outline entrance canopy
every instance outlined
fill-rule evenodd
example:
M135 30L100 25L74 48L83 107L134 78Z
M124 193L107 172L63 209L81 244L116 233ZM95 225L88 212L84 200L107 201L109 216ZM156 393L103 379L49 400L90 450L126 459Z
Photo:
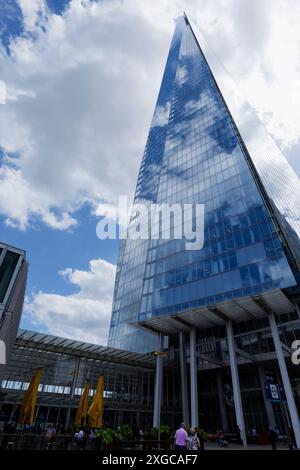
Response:
M166 314L148 319L139 323L139 326L155 332L167 335L177 334L181 331L187 331L192 327L199 329L205 329L217 326L225 325L227 319L236 322L241 322L266 317L269 311L275 314L282 314L294 311L294 306L282 290L278 289L255 296L245 297L238 298L221 302L216 305L188 309L178 313L170 315Z

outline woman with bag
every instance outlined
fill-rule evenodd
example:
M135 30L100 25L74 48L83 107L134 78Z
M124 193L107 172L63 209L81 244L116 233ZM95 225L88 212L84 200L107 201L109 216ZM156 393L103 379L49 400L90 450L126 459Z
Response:
M190 434L187 441L187 449L190 450L199 450L200 448L200 442L196 432L194 428L191 428L190 430Z

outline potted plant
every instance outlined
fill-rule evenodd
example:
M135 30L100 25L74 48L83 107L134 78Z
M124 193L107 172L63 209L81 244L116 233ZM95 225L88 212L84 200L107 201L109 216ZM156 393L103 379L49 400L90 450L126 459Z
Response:
M151 427L147 429L146 428L145 434L146 448L149 450L153 448L157 442L158 432L157 428Z
M172 432L169 426L167 425L162 425L160 428L160 445L161 449L169 449L172 436Z
M134 434L132 429L128 424L124 424L120 426L118 426L117 431L119 431L122 436L123 439L121 440L127 441L133 439Z
M112 443L110 448L116 449L120 449L122 447L122 443L124 439L124 437L121 431L120 427L118 427L116 431L112 431L113 442Z
M208 433L201 428L197 427L199 428L196 428L197 435L199 439L201 448L203 451L204 447L204 443L209 440L209 436Z
M112 429L108 428L100 428L96 433L96 444L99 449L110 449L114 440L114 433Z
M202 437L205 441L208 441L209 440L209 436L207 432L201 428L197 428L196 430L198 437Z

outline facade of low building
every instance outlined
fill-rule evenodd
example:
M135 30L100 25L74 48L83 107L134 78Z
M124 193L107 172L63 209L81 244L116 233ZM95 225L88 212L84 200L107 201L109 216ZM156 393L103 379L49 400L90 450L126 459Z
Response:
M0 352L1 356L0 361L0 371L4 369L9 360L15 341L20 322L24 301L28 268L28 264L26 260L26 255L24 251L6 244L0 243Z

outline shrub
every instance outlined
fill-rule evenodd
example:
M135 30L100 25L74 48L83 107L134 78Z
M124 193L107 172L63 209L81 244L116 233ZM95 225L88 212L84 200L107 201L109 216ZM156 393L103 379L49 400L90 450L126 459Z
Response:
M158 428L150 427L152 428L148 428L145 433L145 438L149 440L153 440L157 439L157 434L158 436L157 429Z
M160 436L161 440L169 440L172 436L172 432L169 426L167 425L162 425L160 428Z
M129 440L133 438L133 434L134 434L132 429L131 428L128 424L124 424L120 426L118 426L117 431L118 432L121 434L122 438L122 440Z
M114 440L114 432L112 429L108 428L102 428L98 430L96 434L96 438L104 444L107 445L112 444Z
M196 428L196 430L198 437L202 437L205 441L208 441L209 440L209 436L208 433L201 428Z

